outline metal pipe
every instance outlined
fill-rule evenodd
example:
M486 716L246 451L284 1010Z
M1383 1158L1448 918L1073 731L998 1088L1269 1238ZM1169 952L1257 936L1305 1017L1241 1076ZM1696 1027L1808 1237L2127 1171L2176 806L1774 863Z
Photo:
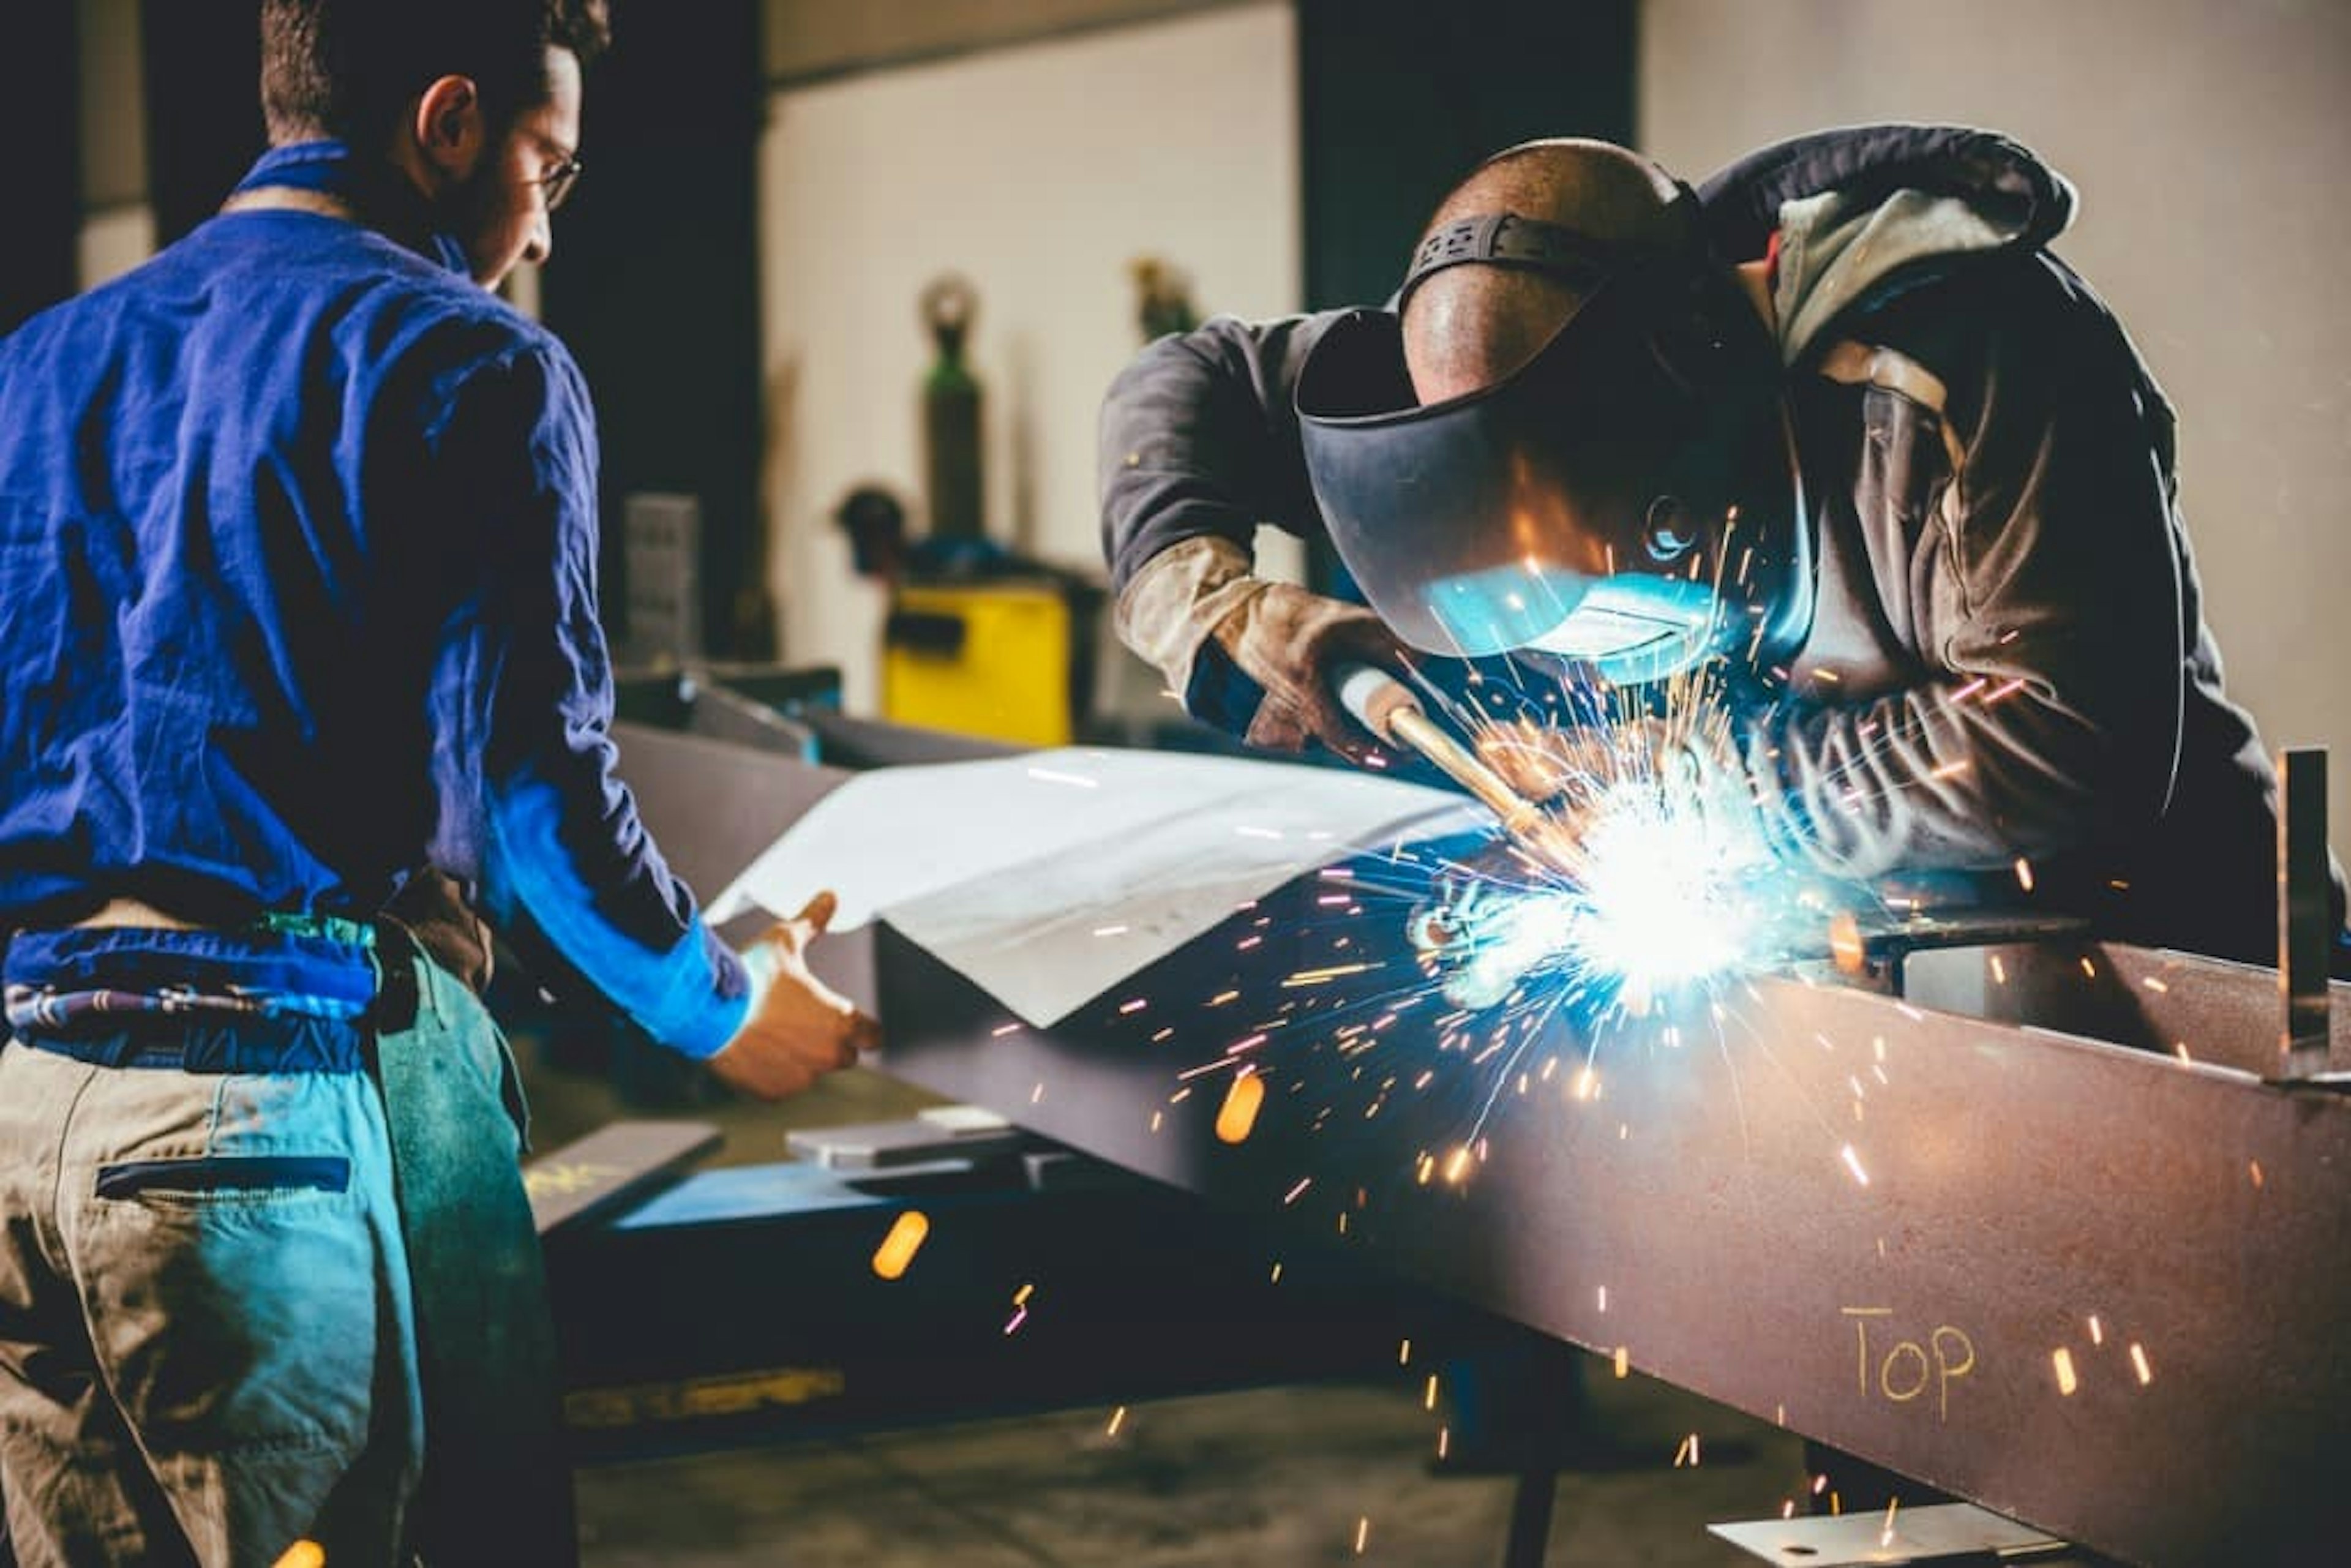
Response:
M1373 666L1351 664L1337 670L1334 683L1342 706L1377 737L1410 748L1447 774L1495 813L1506 832L1515 839L1528 841L1546 820L1541 808L1520 794L1492 768L1426 716L1417 697L1395 675Z

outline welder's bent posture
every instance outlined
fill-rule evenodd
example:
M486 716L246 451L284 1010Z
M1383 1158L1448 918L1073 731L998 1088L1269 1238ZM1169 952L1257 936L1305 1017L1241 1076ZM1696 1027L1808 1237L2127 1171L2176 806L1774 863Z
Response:
M1505 151L1473 172L1442 204L1391 308L1249 323L1227 318L1152 345L1114 383L1102 415L1103 524L1123 638L1164 670L1191 712L1266 746L1371 749L1330 693L1330 670L1365 658L1442 676L1447 656L1502 656L1634 693L1708 659L1745 673L1709 768L1744 779L1766 838L1788 859L1844 878L1919 872L2010 878L2026 859L2044 904L2092 916L2101 934L2265 963L2276 957L2274 775L2249 716L2227 699L2176 497L2173 413L2116 319L2046 246L2071 219L2072 188L2020 146L1979 130L1901 126L1824 132L1760 151L1692 191L1645 158L1604 142L1552 140ZM1329 534L1373 610L1254 579L1249 538L1259 521Z
M24 1563L267 1563L307 1537L334 1563L560 1562L571 1552L548 1343L504 1044L475 995L378 912L420 867L461 883L546 983L596 997L738 1087L772 1097L852 1061L872 1024L810 977L799 955L823 904L763 942L764 982L707 930L611 775L611 684L596 606L596 452L586 388L563 346L488 292L518 260L548 252L549 213L578 172L582 64L605 38L601 0L264 0L264 93L272 144L218 214L132 274L32 320L0 346L0 893L8 1035L0 1048L0 1493Z

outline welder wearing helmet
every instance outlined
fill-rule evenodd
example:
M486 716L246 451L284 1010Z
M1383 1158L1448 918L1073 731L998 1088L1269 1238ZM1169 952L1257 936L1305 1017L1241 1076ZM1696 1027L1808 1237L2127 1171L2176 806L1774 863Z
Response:
M2047 246L2072 218L2073 188L2022 147L1985 131L1907 125L1831 131L1760 150L1693 190L1641 155L1604 142L1554 139L1508 149L1473 171L1439 205L1389 308L1249 323L1225 317L1152 345L1112 386L1102 424L1103 526L1123 638L1163 671L1192 713L1270 747L1328 747L1363 760L1377 748L1332 696L1333 665L1364 659L1440 677L1447 660L1502 657L1545 665L1555 689L1635 694L1698 666L1732 676L1733 716L1702 766L1736 780L1777 852L1807 869L1852 879L1929 872L2003 883L2028 860L2043 904L2092 915L2103 935L2255 961L2275 961L2275 779L2252 719L2227 698L2177 497L2172 410L2112 313ZM1330 537L1369 608L1255 578L1249 542L1259 521Z

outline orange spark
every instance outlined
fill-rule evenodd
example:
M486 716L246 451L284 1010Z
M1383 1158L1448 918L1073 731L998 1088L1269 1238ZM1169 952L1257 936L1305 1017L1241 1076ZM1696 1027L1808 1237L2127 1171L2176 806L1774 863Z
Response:
M1865 950L1857 922L1850 912L1840 912L1831 920L1829 935L1831 952L1837 969L1847 974L1859 974L1865 966Z
M1227 1145L1239 1145L1249 1136L1264 1100L1264 1085L1261 1077L1253 1072L1245 1072L1232 1080L1215 1124L1216 1136Z
M872 1259L872 1269L883 1281L895 1281L903 1276L927 1236L929 1224L926 1215L919 1210L908 1209L900 1213Z

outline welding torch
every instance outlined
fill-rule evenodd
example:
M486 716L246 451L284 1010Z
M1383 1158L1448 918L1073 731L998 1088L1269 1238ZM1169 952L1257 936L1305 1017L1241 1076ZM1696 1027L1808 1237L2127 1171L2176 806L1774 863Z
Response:
M1542 831L1551 821L1542 809L1523 796L1471 750L1428 716L1418 697L1395 674L1372 665L1350 662L1334 671L1333 683L1341 706L1377 738L1413 750L1451 778L1497 815L1505 832L1530 849L1556 860L1557 852Z

